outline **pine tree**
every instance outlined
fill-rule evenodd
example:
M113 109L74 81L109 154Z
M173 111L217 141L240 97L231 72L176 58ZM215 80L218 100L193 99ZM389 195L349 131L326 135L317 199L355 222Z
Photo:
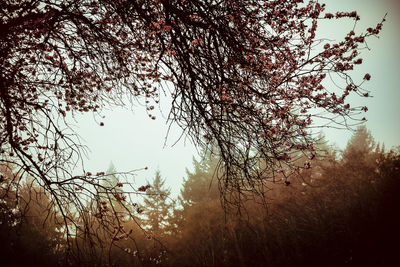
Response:
M379 156L380 152L376 151L377 146L373 137L370 132L365 125L361 125L363 126L358 127L356 131L348 143L345 150L343 151L342 156L343 159L346 164L355 168L359 168L360 164L370 162L369 166L373 166L373 164Z
M54 209L49 196L40 186L35 180L30 177L21 178L13 165L0 163L0 256L2 259L2 266L22 266L26 265L39 266L57 266L63 259L65 255L65 240L59 226L60 219L58 214ZM18 190L15 190L14 184L19 184Z
M117 171L116 168L112 162L111 162L109 166L109 167L100 183L104 189L108 189L109 191L105 190L101 192L99 192L100 202L111 202L112 206L115 207L119 206L119 202L124 199L122 187L122 182L121 184L120 179L117 175Z
M184 207L188 205L192 205L200 202L204 200L219 199L220 194L217 187L218 181L216 176L216 172L219 162L219 158L215 153L216 146L214 146L209 149L203 147L200 153L201 160L197 160L193 157L193 164L194 170L193 172L187 171L187 179L184 180L183 185L183 189L181 189L180 203Z
M360 152L364 154L367 154L372 152L376 145L374 139L371 134L369 130L367 129L365 125L363 125L358 127L355 133L350 140L347 145L346 149L344 153L344 156L351 156L351 154L356 152Z
M168 224L168 220L171 215L173 204L170 200L169 202L170 189L165 187L165 180L161 176L160 171L157 171L151 183L151 187L146 191L146 195L144 199L145 205L145 214L148 228L152 234L157 235L157 236L162 235Z
M111 162L106 172L105 178L106 179L102 180L102 183L105 187L114 188L116 192L121 193L124 191L117 185L120 185L120 180L118 176L117 177L117 172L116 168L112 162Z

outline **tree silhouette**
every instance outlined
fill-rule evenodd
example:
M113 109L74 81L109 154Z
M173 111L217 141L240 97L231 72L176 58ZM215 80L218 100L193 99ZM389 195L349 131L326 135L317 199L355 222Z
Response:
M184 180L183 187L181 190L180 202L183 207L187 207L210 199L214 199L218 200L218 196L219 196L216 184L216 181L213 181L213 177L218 164L218 158L206 151L204 149L201 153L202 155L200 160L193 159L194 172L187 171L187 178Z
M0 171L2 174L2 179L0 183L0 236L2 241L0 247L0 255L2 258L2 264L9 265L16 265L20 266L30 264L41 266L51 266L62 265L65 261L65 254L66 244L63 236L63 232L60 228L62 224L58 215L51 212L52 202L47 193L31 179L28 178L19 188L15 187L16 181L20 179L11 165L0 165Z
M358 127L354 134L351 138L346 147L346 148L343 153L343 158L349 161L350 160L362 160L363 157L373 152L376 147L376 144L371 134L368 130L365 125L363 125ZM361 158L358 156L362 156Z
M170 221L176 228L172 239L170 245L175 255L171 260L170 265L179 265L186 266L190 265L203 266L220 266L225 255L222 254L225 242L224 229L224 220L223 211L219 197L218 183L215 179L214 173L218 164L218 158L209 151L204 148L200 152L201 156L200 160L193 159L193 171L187 171L187 177L184 181L178 200L179 205L174 212L174 216ZM186 259L187 255L191 258L191 262Z
M165 180L161 176L160 171L157 171L151 183L149 182L150 188L146 190L146 196L144 199L145 209L144 214L146 217L146 222L149 228L150 232L154 234L157 237L163 233L168 225L168 220L171 215L172 209L172 204L169 198L170 193L170 189L165 188Z
M295 165L294 153L301 152L313 159L314 154L313 139L310 131L314 118L325 119L327 123L344 127L361 119L355 116L367 107L351 107L347 100L349 95L369 96L361 86L372 77L367 73L361 82L353 80L350 75L352 70L362 63L359 52L366 47L367 37L379 35L383 23L359 33L350 30L344 39L337 42L315 38L319 20L339 19L357 22L360 18L356 12L324 13L324 6L315 1L304 2L297 0L280 1L230 0L222 1L132 0L64 0L18 1L2 1L0 5L0 90L0 149L2 162L12 162L23 176L29 175L50 194L51 199L64 218L65 225L73 224L73 210L83 214L86 210L82 196L92 198L99 189L115 195L114 188L106 189L95 180L104 177L81 170L81 175L77 175L77 166L83 165L84 146L70 124L71 117L78 113L91 112L100 115L103 107L123 105L137 101L144 104L151 119L155 119L152 111L160 99L160 93L169 94L173 100L169 117L170 123L176 123L198 144L216 143L222 162L217 173L223 191L241 193L244 188L255 188L273 177L272 173ZM329 76L339 85L328 87L325 82Z

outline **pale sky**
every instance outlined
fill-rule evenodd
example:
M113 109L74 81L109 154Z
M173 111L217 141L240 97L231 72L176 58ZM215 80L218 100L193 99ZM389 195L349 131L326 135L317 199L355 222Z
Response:
M99 121L95 121L91 115L85 115L77 117L77 128L83 142L91 150L85 162L85 169L92 172L105 171L112 161L118 171L127 171L148 167L148 170L137 171L136 182L139 186L152 179L156 170L159 169L171 188L174 196L178 193L182 183L182 178L186 176L186 168L192 169L192 157L198 153L190 140L184 137L172 147L181 134L180 128L172 127L169 137L164 146L167 129L166 118L168 114L168 103L164 103L163 114L159 113L156 120L151 120L146 114L144 107L138 106L132 110L116 109L104 112L104 127L99 127ZM368 120L366 126L372 133L377 142L385 143L386 149L400 144L400 107L398 103L400 99L400 28L400 1L394 0L327 0L319 2L328 4L326 12L347 11L356 10L361 17L361 21L357 24L356 33L364 30L368 27L374 27L380 22L384 15L388 13L384 26L379 39L371 38L368 42L371 51L365 51L361 56L365 62L352 74L361 80L364 74L368 72L373 77L363 87L371 92L372 98L357 99L355 105L368 105L369 111L365 114ZM339 39L353 28L353 22L347 19L347 23L341 23L328 26L322 24L318 36ZM352 133L350 131L324 130L327 140L343 149Z
M362 87L371 91L372 98L358 98L354 105L366 105L369 110L366 114L367 121L366 126L372 133L376 141L385 143L386 148L400 145L400 106L398 103L400 99L400 51L399 47L400 41L400 1L394 0L326 0L327 12L331 11L332 13L336 10L351 11L356 10L361 17L361 21L357 25L356 30L361 31L380 22L384 15L387 13L386 22L385 22L379 39L375 38L371 38L367 41L371 51L366 50L361 56L364 60L363 64L353 73L354 77L361 77L366 73L371 73L372 79ZM352 133L348 131L324 131L329 141L337 144L339 148L344 148L348 140ZM341 24L337 27L330 27L327 32L322 32L321 36L334 33L333 36L337 35L343 30L346 34L352 26L351 22L346 29L346 24Z

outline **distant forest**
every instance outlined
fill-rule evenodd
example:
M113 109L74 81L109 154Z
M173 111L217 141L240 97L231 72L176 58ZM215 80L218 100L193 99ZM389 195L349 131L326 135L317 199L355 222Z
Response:
M2 266L228 266L400 266L398 254L400 235L399 205L400 201L400 146L388 151L381 145L376 143L366 127L362 126L357 129L344 151L337 152L322 141L318 150L323 151L313 160L311 165L288 179L281 179L265 188L265 198L250 197L242 201L241 206L221 204L221 195L215 177L215 169L220 159L204 150L200 161L193 161L194 169L188 173L177 199L170 198L170 189L166 187L162 173L157 172L149 184L138 189L145 194L143 200L130 206L137 214L136 221L114 218L119 220L109 232L99 225L104 219L103 215L109 209L119 213L121 202L115 201L109 207L99 194L98 198L103 204L103 210L86 218L74 218L76 231L74 240L66 240L64 233L57 222L62 216L49 204L53 201L35 181L26 180L23 187L16 188L13 184L12 166L2 165L0 187L0 234ZM88 210L92 210L94 200L87 199L81 203ZM92 231L81 231L80 221L91 227ZM108 182L119 184L118 175L113 175ZM122 188L117 197L125 200ZM119 228L125 228L124 234L119 234Z

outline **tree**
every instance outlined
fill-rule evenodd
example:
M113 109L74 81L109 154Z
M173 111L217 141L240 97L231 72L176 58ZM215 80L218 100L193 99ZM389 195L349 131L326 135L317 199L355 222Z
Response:
M165 179L162 179L161 175L158 170L155 175L146 192L146 196L144 199L146 220L149 231L157 237L163 234L168 226L168 220L171 215L173 204L168 198L170 194L170 189L165 188Z
M116 191L120 193L124 192L123 191L121 188L121 182L118 176L117 175L118 172L117 172L116 168L112 162L111 162L106 172L106 175L110 176L100 182L103 186L108 188L111 187L116 187Z
M377 171L376 163L380 161L384 154L384 151L380 151L379 147L376 143L369 130L363 125L358 127L349 141L345 149L342 154L343 159L342 163L345 165L349 175L353 175L353 173L362 173L364 177L370 177L369 173L373 173ZM363 182L362 180L358 182Z
M203 147L200 153L200 160L193 159L194 172L187 171L187 177L184 181L180 196L180 204L185 208L205 201L212 200L219 200L219 194L217 184L217 182L213 180L214 175L218 165L219 160L215 154Z
M65 263L65 250L66 246L61 229L60 218L57 213L51 213L52 202L47 193L31 179L24 181L21 187L17 188L15 186L20 178L16 173L12 165L6 165L0 164L0 174L2 178L0 182L0 236L2 241L0 245L0 256L3 258L2 263L6 265L16 265L20 266L30 264L41 266L57 266Z
M187 171L187 177L183 183L183 187L178 198L178 206L174 211L174 215L169 222L176 227L174 235L170 239L170 247L173 248L174 255L169 264L172 266L176 265L187 266L193 265L198 266L219 266L223 260L224 256L223 251L226 237L224 236L225 230L223 211L219 197L218 184L213 178L219 161L218 157L209 150L208 151L204 146L200 152L200 160L193 159L193 171Z
M216 143L222 160L218 174L222 191L242 193L243 188L250 188L269 181L273 174L266 176L259 166L260 161L272 173L281 170L283 166L295 167L294 153L299 151L313 158L314 152L311 129L314 116L343 127L360 120L353 116L368 109L351 107L347 100L349 95L369 96L361 85L372 77L368 73L360 83L350 78L351 71L363 62L359 52L366 47L366 39L371 36L377 36L382 28L382 23L361 33L350 31L342 42L315 39L319 20L353 20L355 25L360 18L356 12L324 13L324 6L315 1L294 0L284 1L226 0L222 1L128 0L30 0L16 1L7 0L0 3L0 67L0 143L1 161L11 161L47 191L67 223L72 218L71 205L80 213L86 213L80 197L84 194L90 198L101 185L95 182L97 176L82 170L82 175L76 175L76 166L84 165L82 154L86 151L69 122L74 113L90 112L99 114L104 107L143 101L152 120L152 111L159 100L160 92L170 92L172 103L169 120L176 123L198 144ZM342 87L329 87L324 83L327 77L333 77Z
M351 138L346 147L346 148L343 153L343 158L346 160L360 160L365 156L373 152L376 147L376 145L374 139L371 134L368 130L365 125L361 125L363 126L359 126ZM362 158L359 158L360 155L362 155Z

